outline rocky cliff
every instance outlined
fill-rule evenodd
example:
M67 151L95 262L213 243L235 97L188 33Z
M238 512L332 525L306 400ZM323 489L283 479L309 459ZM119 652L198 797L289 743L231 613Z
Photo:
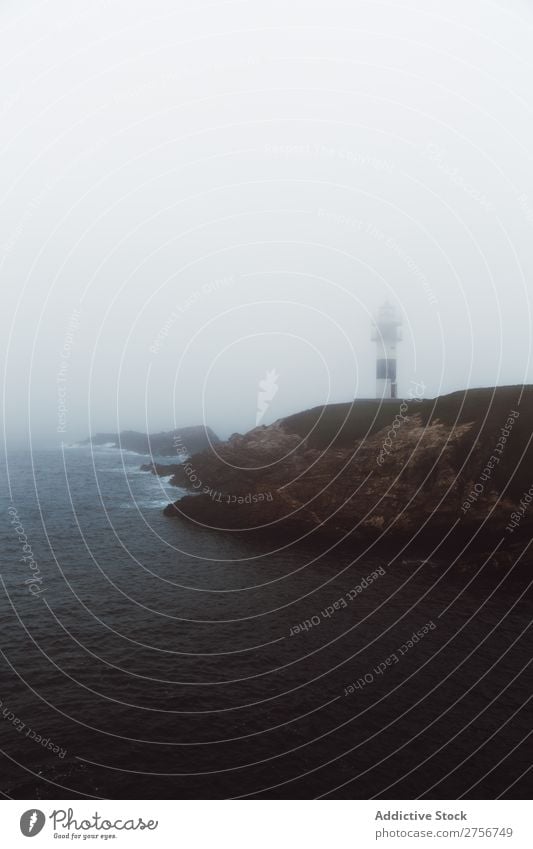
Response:
M209 428L204 426L190 426L166 432L149 434L133 431L122 431L118 433L98 433L79 444L108 445L116 448L129 450L137 453L158 456L175 456L179 454L192 454L203 451L208 448L210 444L217 444L219 440L215 433Z
M451 537L512 540L531 532L533 517L533 465L532 461L533 387L505 387L496 389L472 390L431 400L410 400L382 403L372 401L318 408L232 438L174 468L173 482L193 493L168 506L164 513L216 529L252 533L282 531L296 537L309 531L362 540L404 538L413 542Z

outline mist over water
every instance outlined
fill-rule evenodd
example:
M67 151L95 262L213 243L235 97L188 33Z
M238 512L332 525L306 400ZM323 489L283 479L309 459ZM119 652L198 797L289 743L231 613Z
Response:
M528 73L531 8L516 1L504 7L453 3L376 4L230 3L204 5L157 2L72 4L61 0L50 10L23 2L3 5L0 44L6 67L0 86L3 132L0 258L6 298L0 337L8 367L6 389L8 439L57 444L84 438L88 431L157 430L206 422L223 436L254 426L258 383L271 368L279 373L279 390L263 423L319 404L375 395L375 350L370 340L371 318L386 296L398 306L404 322L399 358L399 393L407 394L411 380L424 381L429 397L462 388L531 381L529 291L533 190L529 156L533 134Z

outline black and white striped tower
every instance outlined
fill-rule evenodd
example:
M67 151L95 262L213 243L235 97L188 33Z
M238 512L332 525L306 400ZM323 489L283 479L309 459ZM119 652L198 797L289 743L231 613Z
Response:
M387 301L380 307L374 322L372 332L372 339L376 344L376 398L397 398L397 344L401 339L401 321L394 306Z

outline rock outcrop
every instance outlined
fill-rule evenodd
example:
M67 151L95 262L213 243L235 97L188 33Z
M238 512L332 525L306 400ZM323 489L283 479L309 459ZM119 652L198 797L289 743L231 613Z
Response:
M149 434L133 431L123 431L119 433L98 433L79 444L108 445L115 448L128 450L141 454L148 454L154 456L175 456L179 454L192 454L203 451L208 448L210 444L216 444L220 441L216 435L210 428L199 425L177 429L172 431Z
M372 401L321 408L254 429L244 435L236 434L213 450L196 455L175 470L173 482L190 489L191 494L166 507L165 515L179 517L209 528L250 533L283 531L295 537L310 531L359 540L400 538L419 542L447 537L516 539L518 535L532 532L533 512L526 509L514 529L510 519L533 482L532 450L533 396L532 387L506 387L493 390L473 390L429 401L399 401L384 406ZM364 405L364 415L357 420L358 404Z

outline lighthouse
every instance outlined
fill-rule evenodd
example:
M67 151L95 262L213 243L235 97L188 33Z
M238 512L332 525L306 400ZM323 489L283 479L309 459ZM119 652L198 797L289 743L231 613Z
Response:
M374 321L372 331L372 339L376 344L376 398L397 398L397 344L401 339L401 321L394 306L387 301L380 307Z

